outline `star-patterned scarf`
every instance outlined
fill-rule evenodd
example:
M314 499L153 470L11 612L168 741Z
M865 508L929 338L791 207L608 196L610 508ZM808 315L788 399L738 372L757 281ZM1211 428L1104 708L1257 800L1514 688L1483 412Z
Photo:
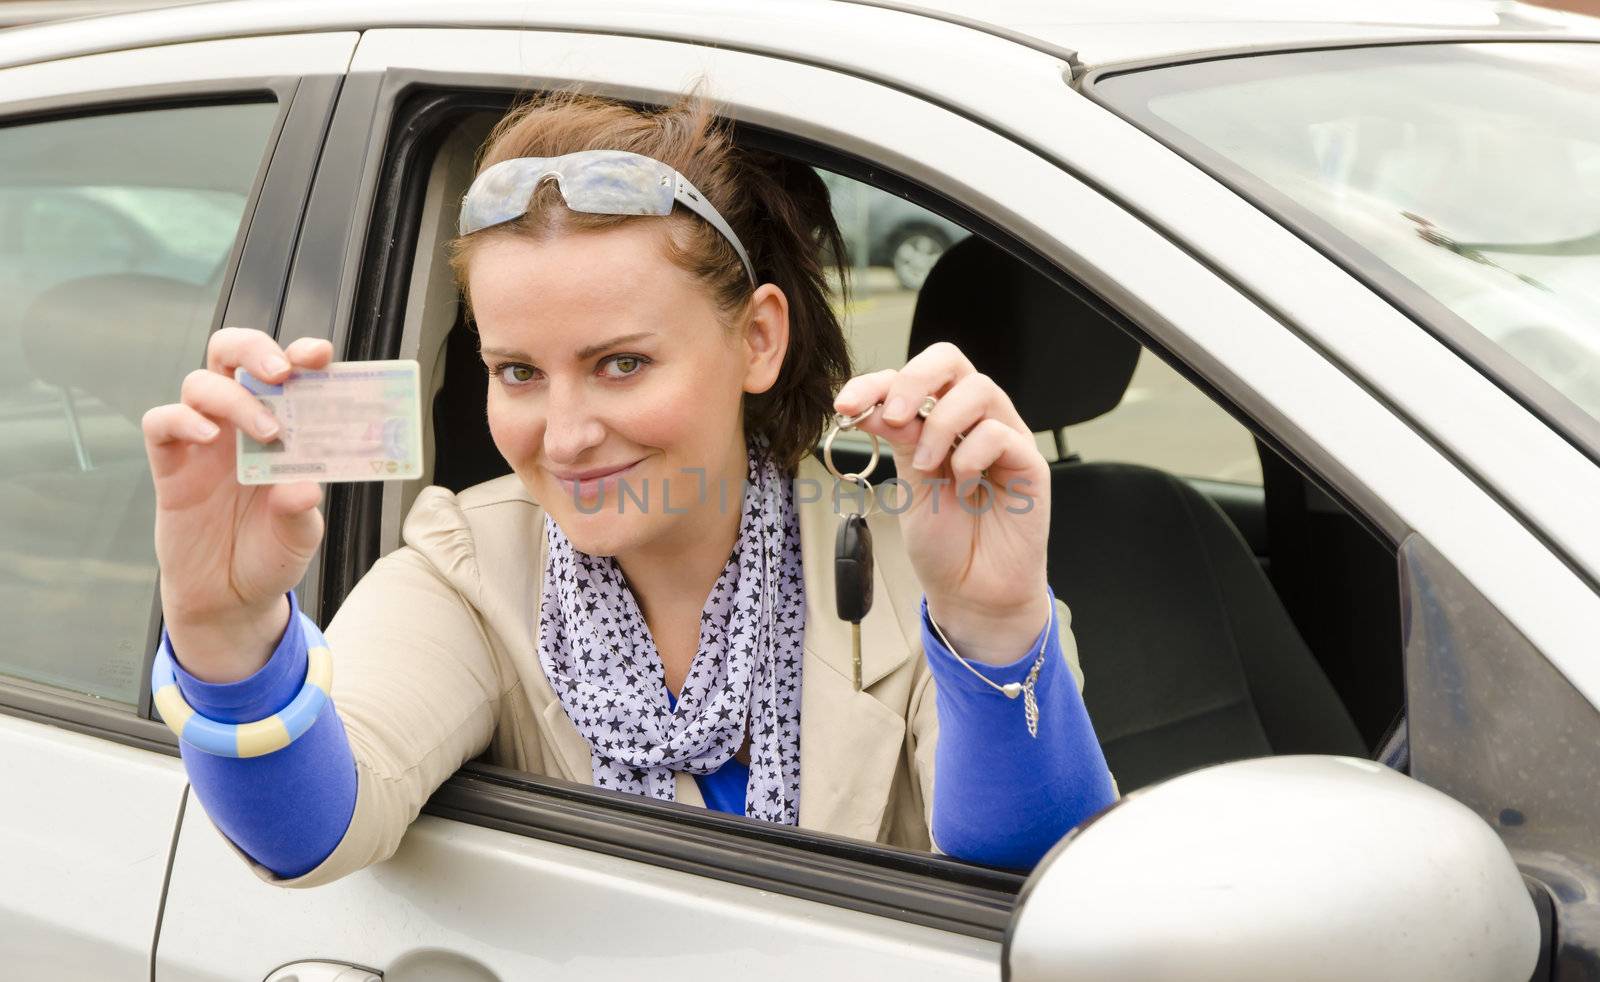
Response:
M613 557L594 557L575 549L554 521L546 517L548 556L543 579L538 647L541 664L568 715L591 746L594 785L673 801L676 770L702 775L716 771L741 749L748 721L751 744L746 816L780 824L798 824L801 649L805 609L798 522L791 484L764 452L764 441L751 440L738 540L727 564L714 586L701 615L699 646L675 707L671 704L659 653L634 597Z

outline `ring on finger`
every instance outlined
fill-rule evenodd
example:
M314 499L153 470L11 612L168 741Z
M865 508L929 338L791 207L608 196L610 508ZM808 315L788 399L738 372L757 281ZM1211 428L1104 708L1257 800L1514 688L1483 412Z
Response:
M938 402L938 396L930 394L924 397L916 412L918 416L925 419L930 416ZM967 434L962 432L954 435L952 446L960 444Z
M928 418L939 400L937 396L930 394L924 397L918 409L918 415L923 418ZM952 447L957 446L965 439L966 433L959 433L954 436ZM979 477L985 481L989 481L988 468L985 468L979 472ZM980 485L979 491L983 490Z

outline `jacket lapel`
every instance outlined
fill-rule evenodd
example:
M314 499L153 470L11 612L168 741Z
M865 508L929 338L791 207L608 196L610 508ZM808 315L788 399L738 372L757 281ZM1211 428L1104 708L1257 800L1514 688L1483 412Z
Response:
M863 689L856 692L853 682L851 625L835 616L834 544L839 520L832 501L836 481L816 459L807 456L798 469L796 491L806 598L801 718L801 789L800 826L805 828L875 841L905 743L905 717L873 696L871 686L903 665L913 655L913 647L899 624L882 560L874 562L874 603L861 625ZM876 551L899 546L894 517L879 510L868 518Z

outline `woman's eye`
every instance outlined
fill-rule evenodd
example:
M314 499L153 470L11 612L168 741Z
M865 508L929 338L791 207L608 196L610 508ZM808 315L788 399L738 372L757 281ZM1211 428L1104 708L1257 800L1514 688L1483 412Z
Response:
M647 360L640 356L630 355L617 355L607 360L607 365L617 370L606 372L608 376L614 378L624 378L638 373L646 363Z
M508 363L495 368L495 373L503 383L510 385L519 385L533 381L536 377L537 371L532 366L514 363Z

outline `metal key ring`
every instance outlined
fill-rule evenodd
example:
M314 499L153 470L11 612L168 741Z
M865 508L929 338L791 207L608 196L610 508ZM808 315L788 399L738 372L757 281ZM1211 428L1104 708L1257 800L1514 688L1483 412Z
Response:
M832 450L834 439L841 430L853 428L868 416L877 408L876 404L861 412L850 417L835 413L829 430L823 441L823 451L824 463L831 474L840 481L859 479L865 481L863 474L859 472L853 472L848 475L840 472L832 458ZM879 439L875 434L867 433L872 442L872 453L865 470L866 474L873 472L880 460L880 446Z
M857 473L845 474L840 483L850 483L861 487L864 493L864 507L853 514L858 514L863 518L870 516L873 512L876 505L876 497L873 487L866 478ZM841 511L839 517L844 517Z
M857 414L850 416L838 413L834 414L834 422L837 427L846 429L853 428L868 417L877 409L879 404L874 404Z

